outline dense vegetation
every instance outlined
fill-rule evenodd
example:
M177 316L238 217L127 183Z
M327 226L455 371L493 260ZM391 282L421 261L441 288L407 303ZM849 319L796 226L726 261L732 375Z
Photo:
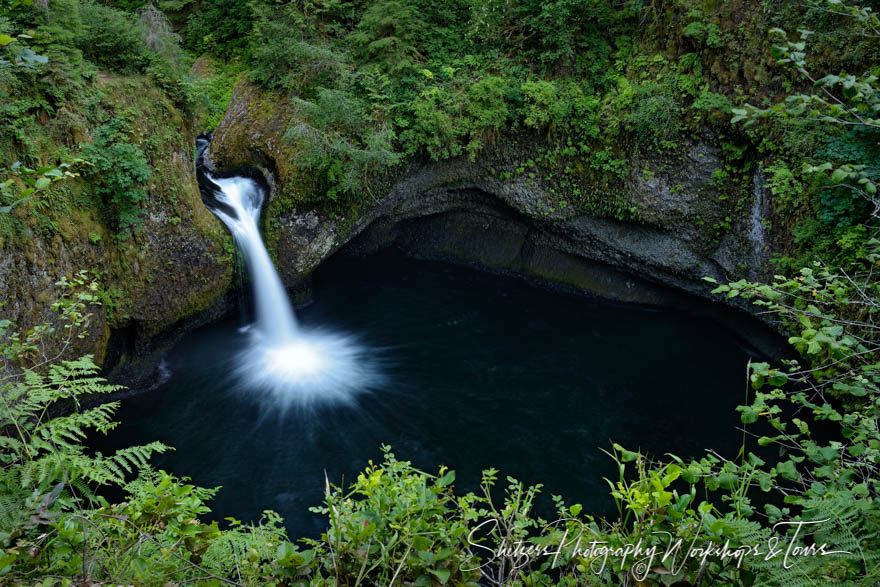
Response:
M94 395L113 391L90 358L68 357L99 303L115 302L94 277L82 272L59 281L58 319L27 331L0 320L0 462L0 575L4 581L279 584L576 584L580 581L798 584L876 582L880 573L880 429L880 363L876 319L880 300L877 186L880 104L877 83L880 26L874 11L838 0L762 3L673 1L513 0L430 2L419 0L310 1L163 0L159 3L13 0L0 6L0 234L4 243L58 233L61 218L86 211L93 241L111 233L114 246L124 248L137 233L148 199L161 196L176 211L174 194L151 189L150 180L167 172L157 162L193 128L217 126L235 85L246 80L289 100L295 114L286 133L300 166L316 174L315 205L348 214L369 199L400 166L415 159L486 158L510 143L531 145L497 174L539 174L553 186L554 207L637 221L616 187L631 172L633 156L647 152L676 164L684 146L703 139L717 142L725 162L712 181L729 217L715 228L721 235L743 213L754 169L762 166L772 200L776 262L780 275L765 284L742 281L717 285L716 294L748 299L774 315L802 359L778 365L751 364L749 396L741 409L744 448L733 462L711 454L692 460L609 447L620 476L608 482L619 516L605 520L555 499L562 522L550 528L531 511L536 492L509 478L503 492L495 488L499 472L486 471L481 494L455 494L453 473L441 468L435 476L415 469L389 452L346 488L327 483L325 502L315 509L329 518L322 540L297 542L272 512L254 524L203 522L213 490L198 488L149 466L149 455L169 448L156 443L104 456L85 447L88 431L110 433L115 403L94 403ZM666 551L672 537L742 553L724 558L681 550L674 560L610 557L575 551L573 535L618 549L636 543ZM758 557L748 546L766 546L774 535L801 548L826 544L837 555L800 557L793 566L782 557ZM519 565L488 553L503 539L562 554ZM106 501L108 486L126 495L118 504ZM777 522L823 522L800 531Z

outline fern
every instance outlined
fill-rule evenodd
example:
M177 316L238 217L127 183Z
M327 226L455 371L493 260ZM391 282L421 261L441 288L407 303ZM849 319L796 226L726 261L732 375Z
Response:
M164 452L168 447L158 442L126 448L106 456L100 453L89 455L84 443L90 432L107 433L117 425L112 418L119 406L119 402L109 402L87 410L80 410L80 400L87 396L112 393L122 387L110 384L101 376L90 355L78 359L50 365L45 374L27 370L18 381L5 384L0 390L0 464L0 539L8 546L13 539L25 532L29 518L39 513L34 509L40 507L60 512L99 505L101 500L95 492L101 486L123 486L127 480L146 467L152 454ZM60 483L63 490L53 495ZM60 412L68 415L49 417Z
M759 579L756 585L780 585L792 587L802 585L815 585L819 583L839 583L867 577L880 563L880 551L877 547L880 536L880 521L876 517L873 501L869 499L860 499L842 492L833 492L823 499L813 498L802 502L803 514L796 520L809 523L802 527L793 545L801 547L827 545L826 551L836 553L829 556L814 555L806 556L791 556L785 566L782 554L769 560L753 559L749 566ZM786 548L794 533L781 537L779 544Z

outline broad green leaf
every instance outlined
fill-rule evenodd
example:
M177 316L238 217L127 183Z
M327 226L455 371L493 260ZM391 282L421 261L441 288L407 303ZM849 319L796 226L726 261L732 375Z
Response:
M622 447L621 445L614 443L613 445L614 449L621 453L620 461L624 463L630 462L635 460L639 457L639 453L637 452L630 451Z
M450 469L439 481L438 479L437 485L441 487L445 487L449 485L454 482L455 478L455 471Z
M775 467L776 471L784 478L789 480L796 481L798 478L798 476L794 462L789 460L780 463Z
M445 585L450 577L450 573L449 569L443 568L439 568L435 569L429 569L429 572L435 576L441 584Z

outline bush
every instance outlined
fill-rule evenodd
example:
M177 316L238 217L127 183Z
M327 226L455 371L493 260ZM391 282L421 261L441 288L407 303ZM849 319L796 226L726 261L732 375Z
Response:
M652 82L646 82L633 87L633 107L626 116L628 124L634 133L638 141L658 146L662 141L675 134L680 126L679 114L680 109L674 88L667 84Z
M558 100L556 83L550 81L539 80L526 82L522 86L522 90L525 100L525 117L524 122L526 126L538 129L545 127L553 122L550 109Z
M141 222L141 211L138 205L149 197L144 185L152 175L146 158L139 146L129 141L124 131L125 125L121 119L114 119L94 131L94 142L84 148L85 157L94 165L90 176L96 194L100 199L101 205L106 221L124 238Z
M83 24L81 32L76 37L76 45L87 59L103 67L122 73L142 72L150 65L151 59L149 48L142 38L144 30L137 18L127 13L100 4L88 2L81 5L80 14Z
M367 61L378 65L387 71L402 71L414 66L419 54L415 43L429 26L421 18L417 7L408 2L397 0L379 0L368 8L350 39L356 54Z
M314 87L333 87L342 75L346 64L346 56L335 50L325 39L313 38L301 14L288 7L260 7L257 11L257 18L251 35L249 49L251 70L250 79L266 87L274 89L283 88L294 91L298 96L312 97Z
M784 161L776 161L764 169L767 176L766 183L773 197L774 210L780 214L793 214L805 203L803 185Z
M366 181L370 174L379 171L399 161L399 155L392 150L388 130L383 127L375 128L364 123L366 116L365 105L348 91L320 88L314 101L296 100L298 122L294 123L285 135L285 139L298 145L300 149L295 163L318 173L325 187L327 199L334 201L344 195L350 196L369 188Z
M456 475L442 466L436 476L414 469L409 462L397 460L389 447L383 447L384 461L376 466L372 462L349 489L328 485L324 505L310 510L329 517L329 528L320 541L309 541L318 553L322 553L325 544L330 545L334 554L332 567L326 557L322 560L325 572L338 572L344 577L368 576L373 584L390 585L395 578L403 584L413 581L418 585L432 585L436 583L459 585L480 578L477 559L464 548L470 527L451 488Z
M199 10L191 15L187 23L186 46L197 54L206 53L225 58L229 58L243 53L248 44L248 37L254 21L254 16L251 3L238 0L208 0L201 3Z

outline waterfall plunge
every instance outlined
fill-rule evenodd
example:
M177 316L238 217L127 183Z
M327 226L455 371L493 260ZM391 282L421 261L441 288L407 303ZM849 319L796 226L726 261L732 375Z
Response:
M280 344L296 338L297 328L296 320L279 277L263 244L257 224L262 203L262 198L259 189L252 180L240 177L234 177L225 179L213 179L221 189L221 195L218 200L229 206L235 217L222 208L214 209L215 213L229 228L242 252L254 286L256 325L270 343Z
M253 285L256 322L246 333L251 337L247 350L240 355L236 371L246 389L268 397L283 408L293 405L334 402L348 402L358 393L380 385L382 379L376 367L376 362L368 358L366 351L354 338L317 329L303 329L298 324L282 283L272 264L259 232L258 221L263 201L263 191L253 180L242 177L219 179L208 177L220 189L215 195L216 203L212 210L230 230L244 256Z

